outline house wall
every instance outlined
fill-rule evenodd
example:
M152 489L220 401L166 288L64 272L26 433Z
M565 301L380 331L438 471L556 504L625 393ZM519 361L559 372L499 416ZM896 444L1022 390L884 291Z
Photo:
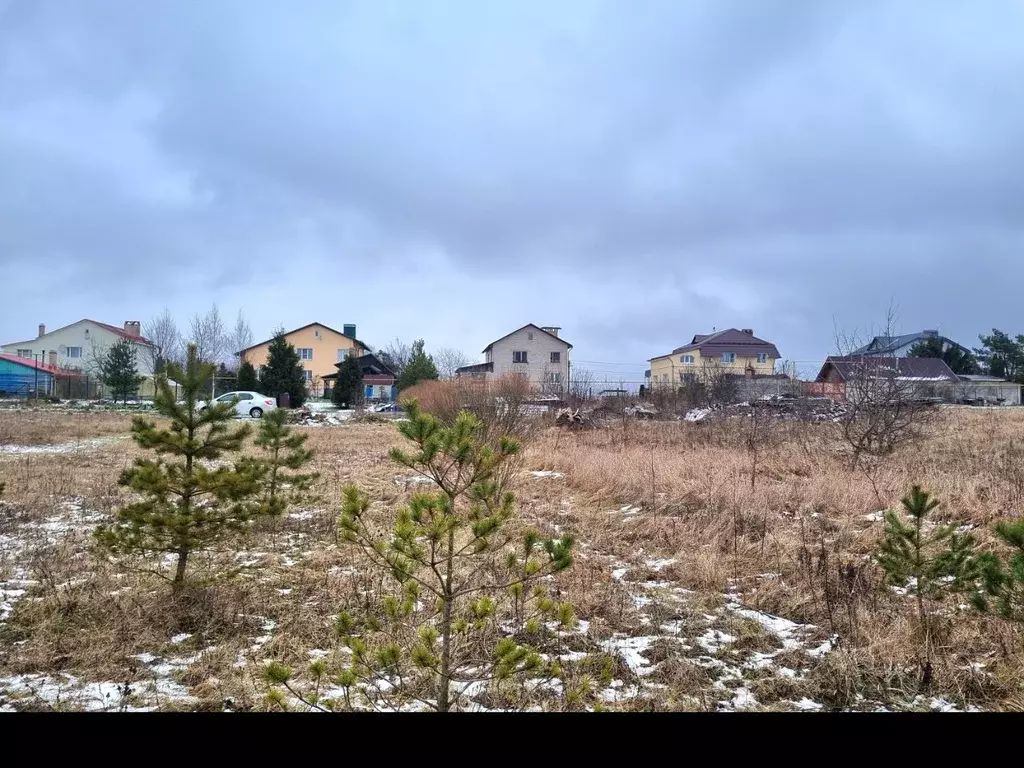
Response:
M297 349L312 348L312 360L300 360L304 369L310 371L312 376L319 378L337 372L335 364L340 361L338 350L344 350L344 354L355 347L359 346L355 340L315 323L311 326L285 335L285 339ZM258 369L265 365L267 361L270 341L268 341L246 351L242 357Z
M737 356L732 364L722 363L720 356L709 358L702 357L698 349L689 352L672 354L650 360L651 377L650 382L652 388L677 387L682 383L682 375L687 374L695 374L700 378L706 378L723 373L745 375L748 368L752 368L756 374L769 375L775 371L776 358L769 357L765 363L757 362L756 356ZM688 355L693 356L694 360L693 364L683 364L682 359Z
M90 321L83 321L50 332L41 337L26 342L9 344L0 348L6 353L17 354L21 350L29 350L32 355L42 355L41 362L50 364L52 358L49 352L56 352L55 362L58 367L75 368L91 373L95 373L98 367L96 357L124 337ZM136 349L137 370L142 374L153 373L151 348L144 344L133 342ZM70 347L81 347L81 357L71 357L67 350Z
M524 375L533 386L546 391L559 392L564 391L569 378L569 345L565 342L539 330L524 329L494 344L486 355L486 362L493 362L493 372L488 374L487 379L513 374ZM526 351L528 364L513 364L513 351ZM559 363L550 363L550 355L553 351L560 353ZM552 382L548 380L549 374L557 374L557 381Z

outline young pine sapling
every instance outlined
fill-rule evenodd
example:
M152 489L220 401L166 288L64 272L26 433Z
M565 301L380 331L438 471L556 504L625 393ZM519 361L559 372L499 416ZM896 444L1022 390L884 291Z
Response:
M113 524L100 526L94 534L99 544L114 554L171 554L177 559L171 583L175 594L184 586L188 557L231 531L239 530L260 514L273 514L279 510L257 499L263 484L264 468L250 461L240 461L233 466L210 467L203 463L240 450L251 429L248 425L233 426L234 402L211 402L202 410L200 404L205 382L213 375L214 366L199 360L194 344L189 346L184 370L172 362L167 365L168 375L177 382L184 399L178 402L164 375L157 378L154 410L171 421L166 427L142 416L132 418L132 437L141 447L156 452L158 459L139 459L121 474L120 482L143 497L117 510Z
M463 707L465 697L489 688L496 696L511 696L508 683L524 683L527 677L559 677L559 665L546 663L529 641L541 640L551 625L571 628L575 623L572 607L551 598L542 580L572 565L572 538L542 539L534 530L510 531L516 515L515 494L501 489L495 479L504 463L521 450L513 439L483 440L481 420L465 411L447 426L420 410L416 400L403 402L409 418L398 427L415 448L411 451L392 449L391 459L427 478L435 490L415 493L379 531L370 513L371 500L354 485L346 486L339 526L340 538L363 552L372 568L396 585L396 593L337 615L336 631L351 660L333 680L345 694L332 701L315 701L305 694L302 699L319 708L366 706L388 710L410 700L440 712ZM268 681L296 692L289 669L273 664L265 670ZM322 664L309 672L316 679L326 673Z
M901 500L906 520L894 510L885 511L884 532L876 556L888 583L899 588L905 588L915 596L919 626L923 638L922 687L930 686L933 675L932 661L934 652L934 621L930 603L941 600L948 594L973 590L977 577L974 538L969 534L958 534L954 525L931 526L927 516L941 503L915 484L908 496Z

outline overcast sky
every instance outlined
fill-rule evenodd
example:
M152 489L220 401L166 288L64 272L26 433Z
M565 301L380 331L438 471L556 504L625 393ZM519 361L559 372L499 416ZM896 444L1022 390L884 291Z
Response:
M31 337L40 321L53 328L86 317L112 323L149 318L168 306L181 323L215 301L228 317L244 308L259 339L277 326L356 323L360 337L374 346L397 336L463 349L476 360L485 344L528 322L561 326L578 366L639 382L647 360L715 327L752 327L790 359L819 360L833 349L834 326L864 329L881 321L891 300L899 304L901 330L939 329L969 346L992 326L1024 333L1020 295L1024 272L1024 2L793 0L494 1L190 0L0 0L0 343Z

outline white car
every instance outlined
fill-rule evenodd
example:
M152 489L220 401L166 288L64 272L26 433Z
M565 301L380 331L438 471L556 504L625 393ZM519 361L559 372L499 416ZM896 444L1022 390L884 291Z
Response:
M215 403L225 403L237 398L238 402L234 405L237 416L248 416L254 418L261 418L265 412L275 410L277 406L274 398L252 391L237 391L227 393L215 399ZM201 401L198 405L199 410L205 409L210 403Z

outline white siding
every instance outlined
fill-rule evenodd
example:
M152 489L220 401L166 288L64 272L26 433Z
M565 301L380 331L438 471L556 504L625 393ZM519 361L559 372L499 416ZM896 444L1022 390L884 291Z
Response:
M551 392L561 392L565 390L568 381L569 369L569 345L565 342L539 330L524 329L495 343L486 356L486 361L493 363L493 377L516 373L525 376L533 386ZM526 352L527 360L526 364L513 362L513 352ZM554 351L559 354L559 362L551 363L551 355ZM551 374L557 376L557 381L550 381Z
M50 364L50 351L57 353L56 360L58 366L72 368L77 368L87 372L94 372L97 366L95 356L111 346L123 337L103 327L89 321L82 321L46 334L30 341L11 343L0 348L6 353L17 354L19 350L31 350L32 355L42 355L41 361ZM147 345L135 343L138 371L144 374L152 374L152 359ZM74 348L82 350L80 356L72 357Z

